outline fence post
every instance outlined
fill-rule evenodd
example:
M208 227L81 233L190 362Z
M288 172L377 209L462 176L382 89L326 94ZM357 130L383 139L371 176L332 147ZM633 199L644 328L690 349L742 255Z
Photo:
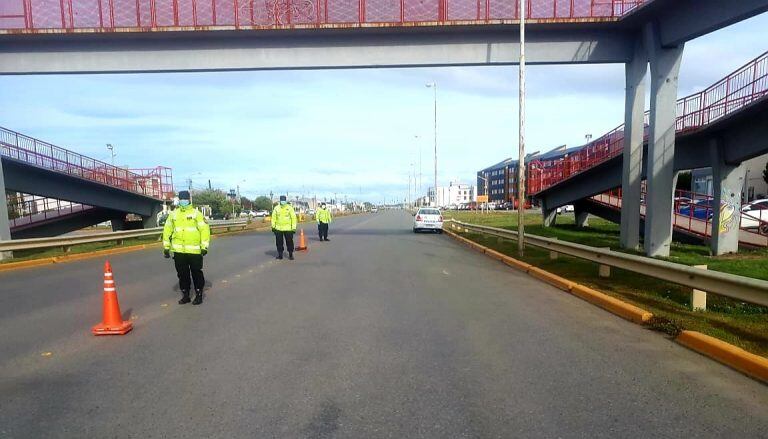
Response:
M550 250L549 255L549 259L552 260L557 260L559 255L556 251L554 251ZM554 239L559 239L557 238L551 238Z
M609 278L611 274L611 267L607 265L601 264L599 264L599 272L598 270L599 277L604 278ZM602 247L602 249L606 250L610 250L610 247Z
M707 305L707 292L692 288L691 291L691 307L693 311L706 311ZM708 270L708 265L696 265L693 267L705 270Z

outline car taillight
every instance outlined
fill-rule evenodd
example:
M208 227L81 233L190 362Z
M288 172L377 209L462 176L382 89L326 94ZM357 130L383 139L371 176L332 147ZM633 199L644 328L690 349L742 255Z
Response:
M421 218L418 214L416 217L416 221L421 221Z

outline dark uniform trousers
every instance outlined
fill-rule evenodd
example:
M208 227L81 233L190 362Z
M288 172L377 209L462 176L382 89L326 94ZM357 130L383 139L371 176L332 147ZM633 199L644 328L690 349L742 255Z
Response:
M284 252L286 246L289 253L294 253L294 243L293 239L294 233L293 231L275 231L276 241L276 245L278 253L281 254ZM284 240L285 242L285 247L284 244Z
M318 229L320 241L328 238L328 235L329 225L330 224L321 222L319 223L318 224Z
M182 291L190 291L191 284L190 275L196 290L203 290L205 282L202 270L203 266L203 256L200 254L174 253L174 261L179 281L179 286Z

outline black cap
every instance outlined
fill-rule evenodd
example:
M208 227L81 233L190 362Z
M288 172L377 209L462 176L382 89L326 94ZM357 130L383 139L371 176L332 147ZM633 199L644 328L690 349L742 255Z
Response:
M178 198L181 200L189 200L191 199L190 192L185 190L178 192Z
M287 201L287 197L285 195L281 195L279 198L280 201Z

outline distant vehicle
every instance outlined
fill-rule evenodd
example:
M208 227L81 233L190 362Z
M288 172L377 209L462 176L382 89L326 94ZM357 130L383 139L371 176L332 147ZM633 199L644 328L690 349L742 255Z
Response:
M376 213L378 212L378 208L376 207L372 207L371 209L371 213Z
M265 217L269 215L269 212L265 210L260 210L253 213L254 218L255 217Z
M439 209L433 208L420 208L416 213L414 219L414 224L413 229L414 233L425 230L432 230L442 234L443 230L443 217Z
M699 199L686 204L681 204L677 211L679 215L688 216L702 220L710 220L713 216L713 206L712 208L713 201L708 199Z
M567 205L557 208L557 212L558 214L565 213L570 213L575 211L575 209L573 205Z
M768 234L768 199L758 199L760 200L755 200L741 207L741 228L750 229L758 229L761 234Z
M308 215L315 215L316 211L313 209L309 209L307 212Z

